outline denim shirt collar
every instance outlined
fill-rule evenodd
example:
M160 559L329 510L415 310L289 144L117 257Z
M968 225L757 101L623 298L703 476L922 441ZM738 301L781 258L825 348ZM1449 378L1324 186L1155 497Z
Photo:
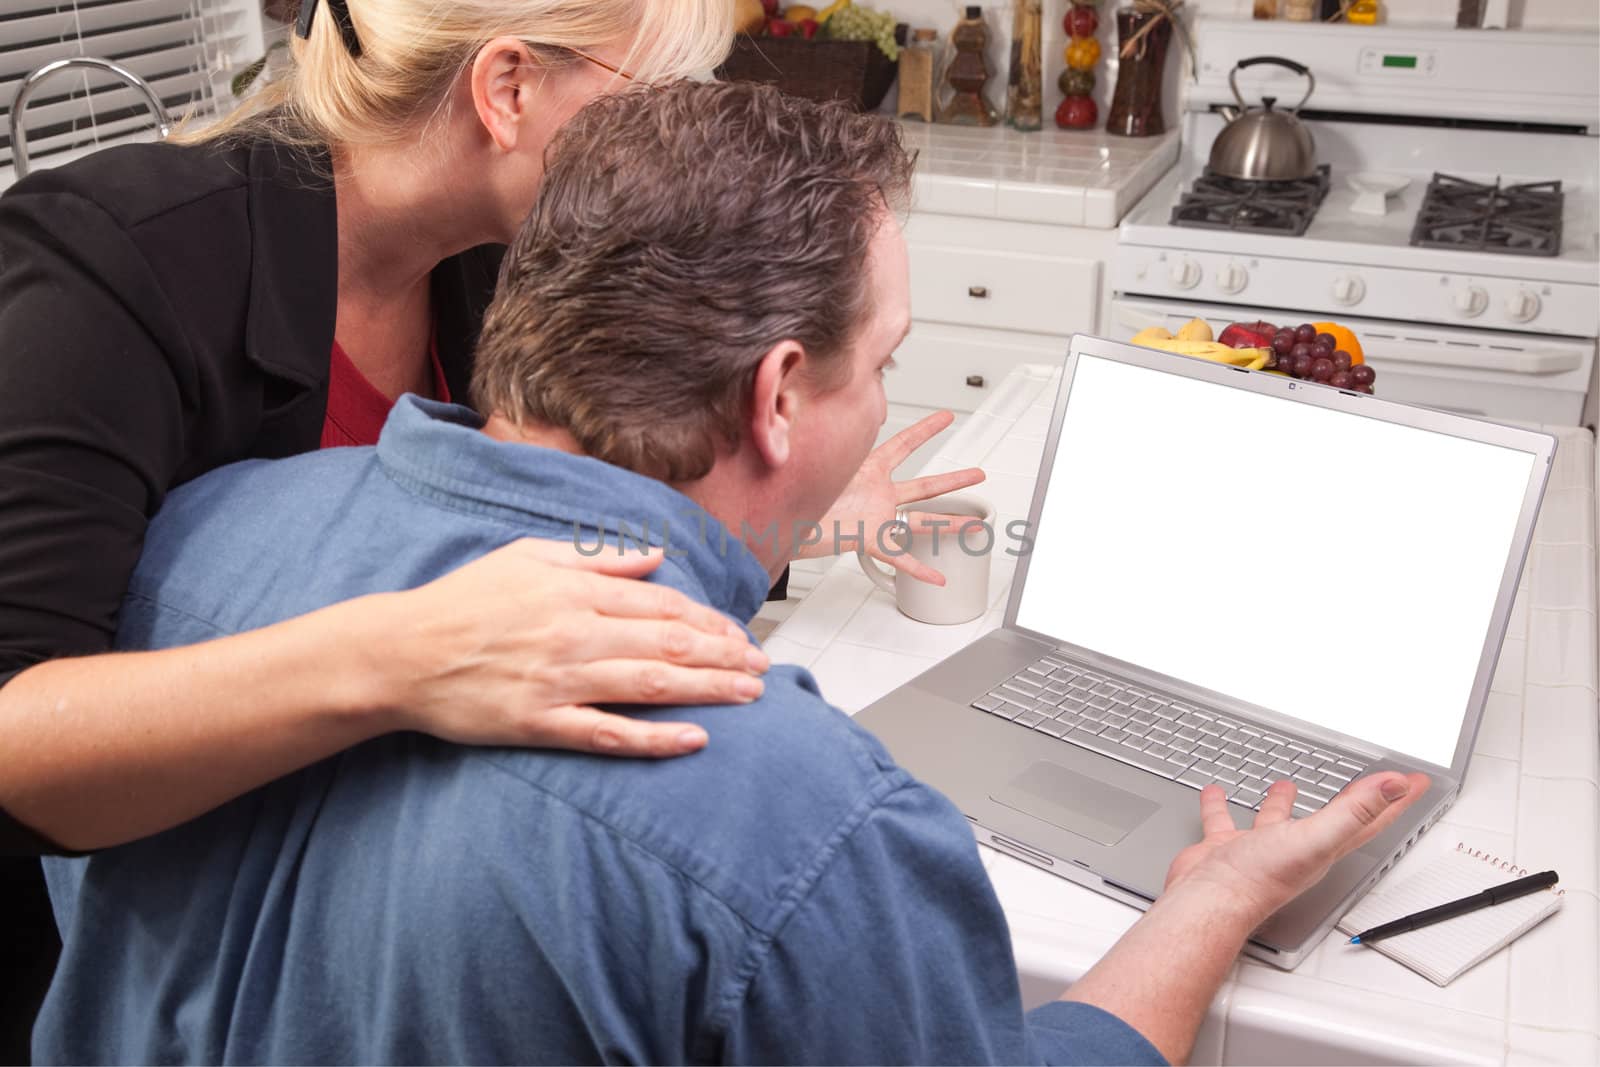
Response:
M511 523L555 524L562 539L570 538L588 556L647 543L667 550L669 566L675 563L700 583L708 603L743 623L753 617L765 600L771 578L742 542L693 500L664 483L588 457L521 443L498 441L481 432L485 420L471 409L404 394L393 408L377 444L378 461L399 484L448 508L498 515Z

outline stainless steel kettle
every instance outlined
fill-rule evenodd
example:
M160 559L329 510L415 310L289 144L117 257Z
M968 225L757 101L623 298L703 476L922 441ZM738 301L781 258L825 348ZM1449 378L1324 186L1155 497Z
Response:
M1229 84L1241 109L1223 108L1221 114L1230 121L1213 142L1209 160L1211 170L1219 175L1244 180L1292 180L1310 177L1316 169L1315 145L1310 130L1296 115L1314 91L1315 79L1308 68L1292 60L1274 56L1258 56L1240 60L1230 72ZM1306 94L1292 109L1275 110L1276 96L1262 96L1263 107L1253 108L1245 103L1237 87L1236 76L1240 70L1263 64L1279 65L1303 76L1309 81Z

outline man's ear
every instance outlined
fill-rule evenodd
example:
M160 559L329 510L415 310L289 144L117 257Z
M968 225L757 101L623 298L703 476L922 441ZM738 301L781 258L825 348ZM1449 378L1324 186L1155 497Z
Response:
M753 381L749 421L749 431L755 448L766 465L774 470L789 463L793 435L803 397L801 372L805 363L804 349L795 340L780 341L768 351L758 365Z
M509 151L515 148L521 131L521 122L534 97L534 82L541 74L527 45L516 38L502 37L493 40L478 50L469 73L469 85L475 110L484 128L500 150Z

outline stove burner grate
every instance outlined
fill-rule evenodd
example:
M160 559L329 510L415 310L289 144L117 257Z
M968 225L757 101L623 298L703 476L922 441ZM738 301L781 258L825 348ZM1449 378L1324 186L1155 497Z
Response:
M1409 244L1422 247L1501 252L1521 255L1558 256L1561 247L1563 194L1560 180L1502 186L1498 177L1492 186L1435 172L1414 224Z
M1172 210L1170 221L1172 225L1299 236L1305 232L1329 188L1330 167L1323 163L1310 178L1284 181L1245 180L1226 177L1216 174L1208 168Z

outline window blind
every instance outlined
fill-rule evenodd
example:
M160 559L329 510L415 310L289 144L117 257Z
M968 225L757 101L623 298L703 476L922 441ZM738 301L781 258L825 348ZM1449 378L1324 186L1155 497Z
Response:
M240 45L251 37L247 20L256 17L252 0L0 0L0 168L12 164L9 112L23 77L47 62L77 55L113 60L148 81L175 121L192 111L205 114L227 105L227 71ZM35 88L22 115L30 164L121 137L155 125L142 94L112 74L75 68L55 73Z

